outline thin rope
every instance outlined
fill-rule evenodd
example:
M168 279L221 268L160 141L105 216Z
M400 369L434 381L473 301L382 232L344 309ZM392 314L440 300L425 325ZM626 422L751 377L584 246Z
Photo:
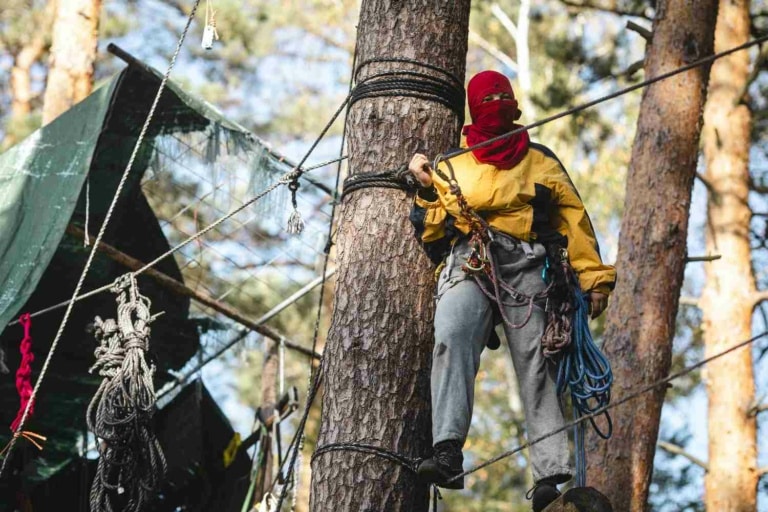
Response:
M198 7L200 0L195 0L168 67L164 75L152 105L136 142L125 170L117 187L113 198L89 255L71 298L45 361L41 369L30 399L9 445L6 455L0 468L0 478L2 478L18 437L18 433L22 431L28 415L30 407L38 392L70 316L72 309L89 270L100 243L103 237L139 151L141 145L145 137L162 94L191 25Z
M332 163L341 162L349 157L345 156L328 160L303 169L295 168L281 177L278 181L257 195L249 199L245 203L229 212L210 225L191 235L187 239L138 270L134 274L139 275L155 265L163 259L179 250L216 227L281 186L285 185L293 179L294 173L304 174L326 166ZM69 305L73 302L77 302L109 290L113 284L110 283L65 301L53 305L30 314L32 318L60 309ZM18 320L6 324L9 327L17 324Z
M456 151L447 156L439 155L433 168L437 167L438 161L444 161L452 159L472 151L489 145L527 130L533 129L563 117L569 116L628 93L648 86L660 81L712 62L718 59L762 43L768 41L768 34L727 50L703 58L681 67L619 90L615 92L577 106L508 132L471 146Z
M164 77L146 122L139 137L128 165L100 230L72 298L66 302L32 314L34 316L65 306L67 310L42 369L33 392L33 397L36 395L75 302L109 289L109 284L78 297L78 295L99 243L114 209L116 203L145 134L180 49L200 0L196 0L171 61L169 68ZM439 155L435 160L434 169L440 161L446 161L505 138L587 109L601 103L615 98L731 54L768 41L768 34L728 50L706 57L687 65L575 107L470 147L462 149L447 156ZM256 196L218 220L135 272L138 275L169 255L184 247L273 190L284 184L282 179L262 193ZM302 174L307 171L300 167L328 130L332 122L349 102L348 94L329 123L296 168L285 176L290 176L295 172ZM0 471L1 479L8 459L18 436L14 435ZM19 428L23 427L29 409L26 409ZM590 415L581 417L580 422L594 416ZM624 402L620 401L610 407Z
M503 138L509 137L526 130L532 129L569 115L576 113L657 82L731 54L768 41L768 34L730 49L704 58L687 65L604 96L594 100L561 112L472 146L461 149L448 155L438 155L432 168L437 168L437 164L442 161L447 161L476 149L481 148ZM108 290L111 285L106 285L80 296L35 312L29 316L34 317L66 306L73 300L78 301ZM332 159L305 169L300 168L309 153L294 170L302 174L327 165L347 159L348 155ZM227 214L216 222L216 226L235 215L243 209L262 197L263 193L249 200L241 207ZM204 230L191 236L189 240L180 244L157 260L153 261L150 266L155 264L170 253L182 248L197 237L201 236L211 230L206 228ZM334 116L334 121L340 110L349 102L349 94L344 100ZM15 325L18 321L9 322L8 326ZM324 135L328 128L327 126L320 135ZM311 152L319 141L312 145Z
M517 453L529 447L588 420L593 420L608 411L687 374L703 366L712 361L750 344L768 335L768 330L744 341L740 342L721 352L700 361L696 363L627 395L619 400L572 421L559 428L520 445L513 449L502 453L451 478L448 482L457 480Z
M286 473L292 476L295 465L303 450L305 438L305 426L314 397L319 386L323 359L321 359L317 374L313 376L314 370L314 360L310 360L310 370L308 376L308 386L307 399L300 424L288 448L287 454L295 443L295 448L291 455L289 465ZM323 279L320 286L320 290L313 334L312 352L315 353L320 327L321 317L325 293L325 284L332 245L333 227L338 201L334 200L332 204L322 272ZM334 198L338 196L343 156L344 147L346 142L346 132L349 112L348 108L344 119L340 149L340 155L337 165L336 181L334 187ZM354 72L350 78L348 96L343 105L347 105L352 92ZM279 511L285 498L286 488L284 488L279 497L277 509ZM353 54L352 70L354 70L357 57L357 45ZM299 482L298 473L301 468L296 468L295 487L297 487ZM294 497L292 505L292 511L296 501ZM282 472L282 464L278 471ZM285 460L290 459L287 455Z

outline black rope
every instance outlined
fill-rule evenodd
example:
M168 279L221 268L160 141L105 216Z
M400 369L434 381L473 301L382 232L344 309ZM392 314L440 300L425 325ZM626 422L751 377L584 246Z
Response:
M319 388L322 378L322 357L316 374L313 365L314 359L310 360L309 383L306 402L302 417L294 435L286 451L286 456L282 464L279 464L278 474L282 475L284 463L289 461L286 473L286 480L292 479L293 470L302 447L302 441L306 424L312 404ZM338 201L334 200L332 206L328 227L327 243L325 249L321 283L313 335L312 351L314 354L319 336L321 316L322 312L325 292L325 285L333 234L333 227ZM343 155L346 138L346 129L350 105L349 100L352 93L353 81L353 76L350 76L348 96L333 117L334 121L343 107L347 106L346 114L344 119L340 149L340 155L337 161L337 167L336 180L334 188L334 195L338 193L341 173L341 163L347 157ZM288 484L282 488L277 505L276 510L280 510L288 490ZM352 69L354 70L357 57L357 47L353 55Z
M410 458L377 446L360 443L330 443L317 448L311 458L312 462L318 457L326 453L341 451L350 451L372 455L385 459L400 465L415 474L419 465L423 459L421 458Z
M768 34L724 51L702 58L684 66L680 67L611 93L532 123L518 128L469 147L454 151L449 155L438 155L432 168L436 169L439 162L458 157L469 152L489 145L522 132L535 128L553 121L582 111L602 103L616 98L638 89L644 88L655 83L704 65L731 54L768 41Z
M373 187L397 189L409 192L415 192L418 188L417 181L409 170L405 164L395 169L373 173L362 173L349 176L344 180L343 191L338 201L342 201L347 194L355 191Z
M384 459L397 464L407 469L415 475L416 475L419 466L423 460L422 458L410 458L380 447L373 445L358 443L330 443L317 448L311 458L312 462L318 457L324 454L339 451L349 451L377 456ZM443 499L436 484L431 484L433 495L432 501L433 505L433 512L437 512L437 501Z
M373 63L402 63L411 64L440 73L451 79L458 86L463 86L463 81L455 74L445 69L438 66L407 58L401 58L384 57L380 58L372 58L364 61L357 66L354 76L355 80L358 80L358 75L364 67Z
M442 74L448 79L439 77L419 71L405 70L392 70L373 74L358 82L350 94L350 107L358 101L365 99L384 97L410 97L439 103L448 108L456 115L462 124L464 120L464 91L463 82L447 70L432 65L409 59L381 59L371 59L362 63L355 72L355 78L359 75L361 69L367 65L375 62L386 63L405 63L434 71Z

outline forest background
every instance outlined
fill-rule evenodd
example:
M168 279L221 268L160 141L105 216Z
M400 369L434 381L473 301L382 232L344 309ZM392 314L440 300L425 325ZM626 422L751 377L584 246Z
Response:
M190 92L204 98L295 162L300 158L347 93L353 55L359 2L344 0L326 0L281 2L269 0L210 0L221 39L208 52L199 46L205 12L201 9L172 76ZM641 80L647 31L654 16L654 3L637 0L520 0L474 3L471 11L467 76L486 68L498 69L512 78L527 124ZM640 106L639 91L533 130L532 138L553 148L568 169L590 211L606 262L615 262L625 195L626 174ZM324 240L318 235L306 245L307 258L277 264L268 257L287 236L279 230L251 231L246 227L227 237L213 237L205 242L212 248L183 269L187 280L256 318L304 285L300 277L318 266ZM51 47L58 4L39 0L0 0L0 147L7 149L43 124L51 66ZM699 371L669 389L664 407L650 496L653 511L704 510L704 478L708 450L707 393ZM95 89L124 65L105 50L111 41L161 71L165 69L192 3L175 0L87 1L98 15L97 49L91 80ZM476 410L467 447L470 460L484 460L524 439L523 418L510 359L503 350L484 353ZM245 435L251 427L253 410L261 404L264 390L262 379L265 344L257 336L251 336L203 370L203 378L238 430ZM768 213L764 199L768 154L764 132L766 99L763 54L751 49L752 70L746 93L753 116L749 155L752 259L742 263L753 268L758 289L765 289L768 279L765 269ZM485 469L470 478L467 491L445 493L445 510L525 511L524 490L530 487L525 456ZM702 358L704 353L700 296L707 283L703 262L687 265L674 343L673 371ZM688 244L689 256L707 253L708 203L705 158L701 157L694 193ZM317 289L269 322L292 339L311 345ZM158 215L189 230L213 219L176 215L196 192L190 189L166 190L162 198L150 199ZM760 421L768 391L768 342L753 346L755 387L753 415ZM263 269L244 267L222 276L222 261L238 260L243 247L265 254ZM285 380L304 392L308 368L306 358L288 354ZM342 124L337 122L312 159L334 158L339 152ZM751 3L752 33L766 33L768 6L757 0ZM304 214L328 212L328 196L308 196ZM768 445L758 429L758 468L768 467ZM768 511L768 479L761 479L758 489L758 510ZM755 333L768 328L761 302L751 325ZM316 175L331 188L335 181L335 167L327 167ZM285 222L287 207L273 210L275 225ZM310 451L317 428L317 412L308 429ZM603 318L592 325L598 338L602 332ZM327 327L330 308L326 306L322 325ZM210 311L197 309L194 314L211 317ZM244 168L230 172L248 174Z

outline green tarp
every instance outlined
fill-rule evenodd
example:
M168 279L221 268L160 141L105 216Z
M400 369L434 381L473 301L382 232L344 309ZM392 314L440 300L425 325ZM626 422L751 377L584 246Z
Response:
M42 128L0 156L0 326L6 326L21 309L33 291L59 245L74 210L93 157L117 79L116 78L67 112L65 116Z
M126 55L120 55L130 65L73 108L0 156L0 327L0 347L6 351L12 372L19 363L18 344L22 336L19 326L3 328L22 312L35 311L70 298L89 251L80 240L64 233L68 223L83 226L85 219L85 185L87 176L90 190L88 212L91 235L97 234L161 80L159 73ZM14 494L19 488L28 492L79 456L78 440L84 432L85 407L97 388L100 377L89 374L95 342L89 328L96 314L106 319L115 317L115 297L108 292L83 300L76 305L36 401L34 417L28 422L29 429L49 436L44 451L39 453L26 443L19 443L12 465L23 470L0 482L0 512L13 505ZM170 80L105 234L105 242L142 261L150 261L170 248L168 241L142 190L141 182L148 167L157 159L158 141L182 134L193 135L206 142L203 160L214 161L221 146L235 147L249 156L245 160L270 176L287 171L289 166L242 127L228 120L214 107L185 93ZM157 366L156 387L173 380L173 371L180 369L199 349L198 323L189 319L189 299L174 295L146 276L139 276L139 287L153 302L153 311L165 312L152 326L151 357ZM32 330L34 351L33 378L35 381L62 317L63 309L34 318ZM0 375L0 447L10 438L9 426L19 404L12 374ZM128 270L103 255L97 255L82 290L87 291L109 283ZM165 258L155 268L181 282L182 274L174 258ZM163 173L173 174L173 156L164 158Z

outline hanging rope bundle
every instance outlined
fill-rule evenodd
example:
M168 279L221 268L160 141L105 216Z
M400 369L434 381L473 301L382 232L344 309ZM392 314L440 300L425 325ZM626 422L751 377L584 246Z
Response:
M134 273L119 277L111 289L117 295L117 319L95 319L95 335L100 344L94 351L96 362L89 371L97 371L104 379L88 407L87 416L88 428L100 439L99 448L100 457L91 490L90 503L92 512L120 510L137 511L153 496L166 469L166 462L160 446L150 425L156 408L156 400L152 378L156 367L146 362L151 322L157 317L150 314L151 301L139 293Z

